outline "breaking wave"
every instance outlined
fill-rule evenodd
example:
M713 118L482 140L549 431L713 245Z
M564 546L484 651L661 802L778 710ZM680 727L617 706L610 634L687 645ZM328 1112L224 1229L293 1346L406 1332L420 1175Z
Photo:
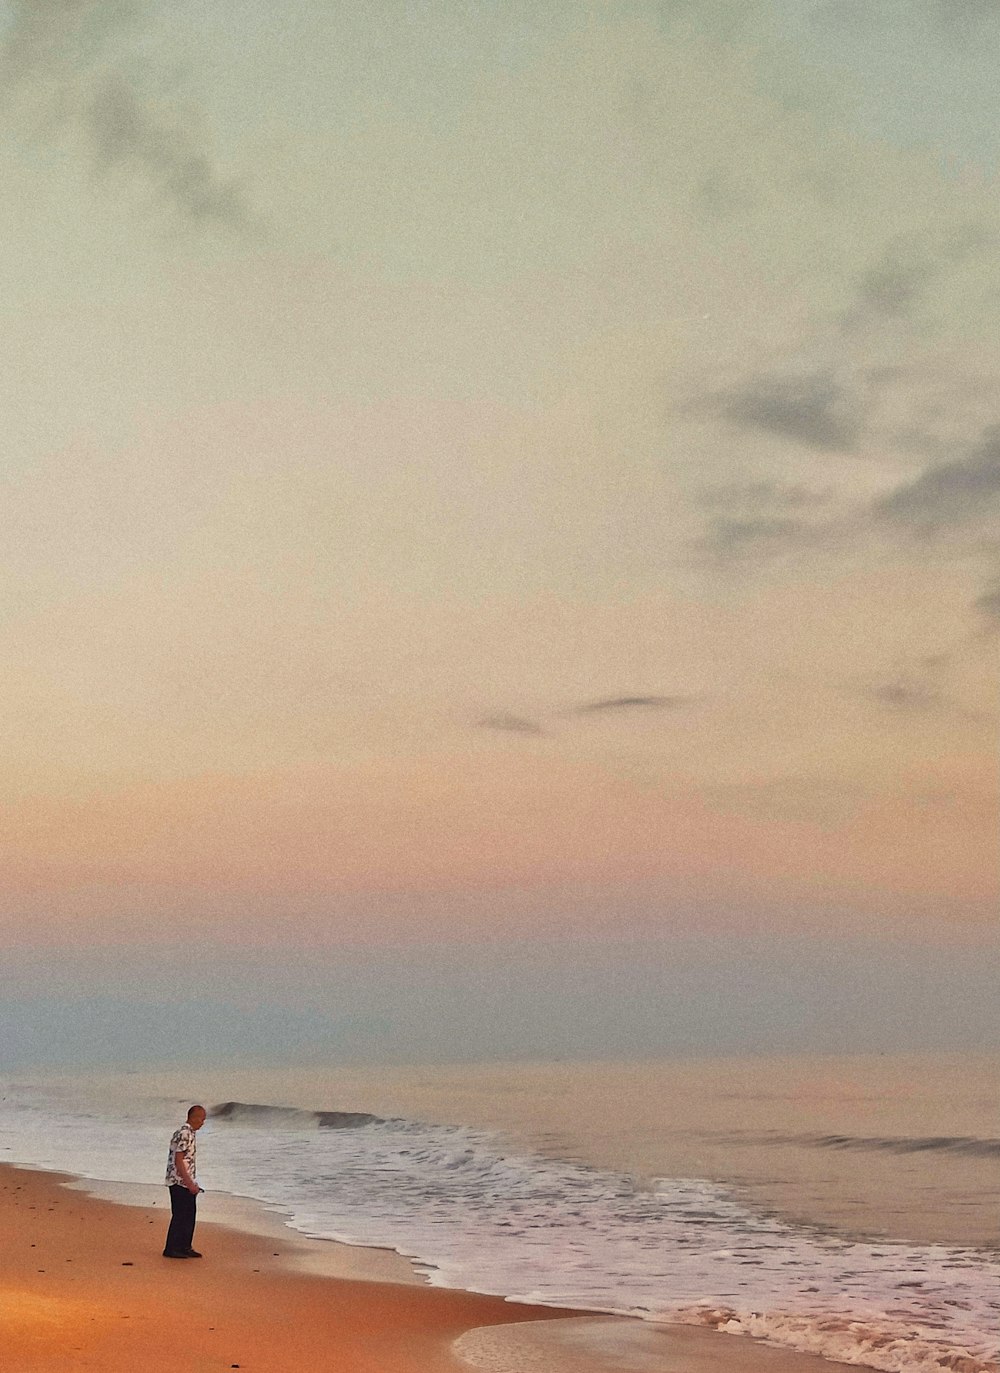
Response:
M386 1123L385 1119L369 1113L322 1110L310 1110L284 1106L227 1101L208 1108L207 1115L214 1120L225 1120L247 1126L305 1128L312 1124L321 1129L353 1129Z
M727 1308L715 1309L707 1306L680 1313L682 1323L704 1325L727 1333L747 1335L766 1342L846 1364L859 1365L886 1373L1000 1373L1000 1365L995 1359L978 1355L967 1347L956 1346L927 1326L888 1325L877 1320L856 1320L847 1315L814 1316L805 1313L743 1312Z

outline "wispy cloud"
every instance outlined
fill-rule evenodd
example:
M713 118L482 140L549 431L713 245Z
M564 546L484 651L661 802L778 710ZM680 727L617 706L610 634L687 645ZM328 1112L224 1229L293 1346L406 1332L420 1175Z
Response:
M861 431L861 419L847 390L829 369L809 372L768 373L757 376L744 386L708 397L707 408L721 418L740 429L767 433L806 447L826 451L847 451L855 447Z
M887 243L878 257L860 271L855 286L855 300L839 320L844 331L848 335L875 322L897 322L911 320L937 282L991 247L992 236L982 225L968 222L954 225L935 233L921 232L895 236Z
M904 483L876 500L872 506L872 513L876 519L928 534L949 527L959 526L995 516L1000 506L1000 426L990 426L971 452L959 458L927 467L914 479Z
M924 684L897 677L880 682L858 687L858 694L876 704L893 711L906 712L920 712L937 711L943 708L945 698L941 689Z
M875 675L852 683L846 688L850 693L876 707L884 716L907 717L932 715L971 722L980 722L985 718L981 712L967 708L954 698L946 689L950 662L949 654L942 653L927 656L911 662L903 663L881 675Z
M197 118L178 101L154 100L147 87L157 83L146 59L140 59L130 37L140 28L145 6L128 0L14 0L12 16L0 50L0 83L4 93L0 108L7 117L28 120L37 137L53 138L69 130L94 171L106 177L112 171L161 201L182 222L199 227L215 226L242 233L264 228L242 178L224 173Z
M829 491L817 491L802 484L770 479L746 479L704 486L696 498L698 504L710 510L736 511L743 516L751 512L768 513L784 510L796 510L825 504L829 499Z
M939 327L938 296L974 290L971 267L994 251L994 226L967 219L936 228L892 235L845 281L846 305L809 320L793 346L756 361L753 370L740 370L720 387L708 387L679 407L682 414L720 423L748 436L779 441L750 451L758 462L764 452L772 470L759 476L751 469L732 490L739 518L763 516L774 520L808 504L811 494L802 482L786 484L782 509L777 507L781 484L773 482L773 462L883 456L912 450L915 442L955 444L958 412L965 416L973 382L939 367L920 366L912 356L917 340L925 353L927 336ZM723 547L753 542L758 529L722 526L708 536ZM835 464L825 460L823 486L827 493L839 483ZM765 539L788 532L776 526L759 528ZM977 407L981 422L986 419L981 402Z
M96 90L86 115L97 167L105 171L134 172L182 217L195 224L215 223L243 231L259 225L259 219L251 209L245 189L237 178L223 176L207 151L197 145L189 132L150 113L135 89L119 77L111 76Z
M775 554L802 543L812 528L806 521L791 517L757 515L745 517L716 517L710 520L706 532L695 544L699 550L720 558L737 558L751 555L758 558Z
M562 719L584 716L604 716L665 712L682 709L693 704L695 697L679 695L639 695L602 698L577 704L559 713ZM476 723L477 728L512 734L534 736L545 735L547 731L539 720L513 713L499 712L479 719Z
M507 713L500 713L485 717L476 722L478 728L502 732L529 735L541 735L545 732L542 727L537 721L524 717Z
M574 708L573 714L585 715L637 711L664 711L681 709L693 704L694 697L679 695L643 695L608 698L583 703Z
M989 394L992 378L961 373L948 358L932 363L920 355L938 326L942 294L973 290L969 269L995 242L993 226L958 220L944 228L893 235L848 280L846 306L813 321L791 349L774 357L681 405L682 413L730 427L754 440L729 458L739 475L692 491L693 505L702 511L702 530L689 542L696 556L711 564L763 565L816 549L853 556L877 539L946 533L953 542L982 535L983 521L995 518L1000 504L1000 426ZM871 482L882 469L892 470L894 483L873 496Z
M705 532L696 542L697 550L718 559L766 558L798 545L814 542L817 526L813 520L804 517L805 512L821 511L830 499L830 491L816 491L802 484L769 479L747 479L706 486L695 497L695 503L709 512Z
M858 290L859 303L871 311L893 317L906 316L918 297L921 282L918 275L898 261L888 258L862 274Z
M1000 631L1000 581L976 599L973 604L973 608L985 619L987 629Z

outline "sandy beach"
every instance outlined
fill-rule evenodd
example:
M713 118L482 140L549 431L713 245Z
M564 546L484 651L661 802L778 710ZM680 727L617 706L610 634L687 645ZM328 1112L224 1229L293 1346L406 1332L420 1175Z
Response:
M476 1367L507 1372L585 1373L657 1365L666 1373L820 1373L833 1365L708 1331L676 1327L656 1331L635 1324L637 1363L610 1363L600 1344L615 1321L426 1286L396 1258L358 1251L364 1278L329 1277L310 1270L310 1249L334 1250L342 1272L352 1253L347 1247L281 1236L274 1219L262 1212L262 1234L201 1218L197 1232L204 1259L173 1263L160 1257L167 1205L123 1205L89 1196L60 1174L0 1167L0 1212L5 1240L0 1253L0 1326L5 1368L14 1373L100 1368L105 1373L157 1373L182 1367L195 1373L238 1368L248 1373L439 1373Z

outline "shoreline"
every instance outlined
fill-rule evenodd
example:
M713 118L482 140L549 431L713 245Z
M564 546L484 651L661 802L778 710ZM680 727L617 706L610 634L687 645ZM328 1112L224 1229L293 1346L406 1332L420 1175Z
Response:
M0 1251L0 1336L15 1373L42 1373L98 1367L105 1373L168 1373L180 1365L199 1373L236 1367L256 1373L361 1373L458 1373L469 1368L504 1373L615 1373L619 1369L653 1369L668 1373L829 1373L837 1364L697 1327L653 1326L630 1318L516 1303L497 1297L432 1286L418 1268L397 1254L300 1236L260 1204L228 1197L222 1215L198 1217L204 1260L170 1264L160 1256L169 1210L161 1188L103 1183L33 1167L0 1162L0 1213L6 1239Z
M389 1248L358 1245L311 1236L291 1226L281 1209L260 1201L228 1192L204 1192L199 1201L198 1227L218 1227L281 1244L281 1256L289 1270L329 1278L426 1286L424 1267ZM68 1174L62 1184L68 1190L82 1193L92 1199L118 1206L137 1207L162 1213L166 1227L170 1206L164 1185L149 1183L121 1183L90 1179Z

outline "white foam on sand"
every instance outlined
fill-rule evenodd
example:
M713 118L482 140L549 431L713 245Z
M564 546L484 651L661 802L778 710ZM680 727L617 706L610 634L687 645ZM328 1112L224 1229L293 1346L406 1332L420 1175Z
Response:
M820 1367L826 1362L894 1373L997 1373L998 1364L910 1333L909 1337L894 1336L861 1322L793 1317L740 1317L706 1310L690 1318L709 1329L679 1326L657 1326L625 1318L583 1317L474 1329L453 1342L453 1351L462 1363L480 1373L717 1373L727 1367L764 1373L784 1373ZM714 1332L752 1337L719 1342Z
M644 1342L647 1331L636 1321L578 1317L561 1320L521 1323L478 1328L465 1333L453 1343L452 1350L462 1363L480 1373L609 1373L613 1370L633 1369L640 1373L665 1373L662 1361L650 1362L650 1355L635 1347L635 1337ZM618 1356L627 1357L633 1352L636 1359L624 1364ZM615 1341L612 1351L607 1348L608 1335ZM655 1339L659 1332L648 1331Z
M478 1373L724 1373L728 1369L735 1373L817 1373L824 1365L814 1358L744 1340L725 1340L709 1330L675 1326L655 1326L628 1318L580 1317L479 1328L459 1337L452 1349L461 1362Z

